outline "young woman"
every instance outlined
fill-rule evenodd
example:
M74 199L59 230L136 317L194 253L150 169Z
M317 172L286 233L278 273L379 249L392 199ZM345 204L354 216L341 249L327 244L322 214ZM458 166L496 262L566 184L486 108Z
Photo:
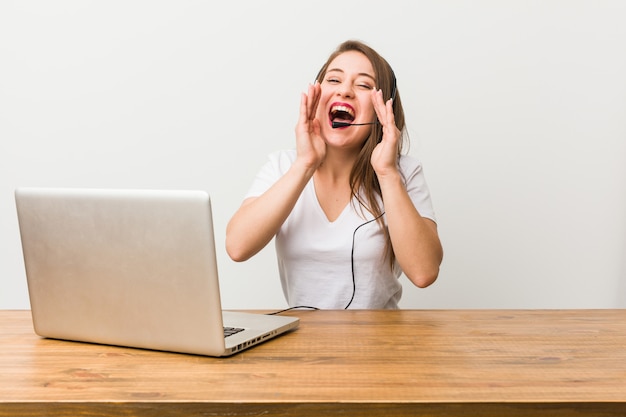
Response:
M401 153L405 121L394 73L388 63L375 50L359 41L348 41L340 44L320 70L316 81L301 98L299 119L296 126L296 149L271 153L269 162L261 169L241 206L229 222L226 232L226 250L234 261L246 261L267 245L274 237L282 286L290 307L304 306L328 309L358 308L369 309L397 308L403 290L398 280L402 271L417 287L426 287L436 280L443 254L427 185L419 161Z

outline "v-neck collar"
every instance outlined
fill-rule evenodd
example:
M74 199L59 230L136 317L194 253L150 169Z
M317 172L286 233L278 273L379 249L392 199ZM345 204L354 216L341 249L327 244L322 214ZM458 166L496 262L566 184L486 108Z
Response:
M326 214L321 205L317 196L315 188L315 183L312 177L309 183L308 192L311 193L311 198L315 201L316 209L319 214L324 221L328 224L335 224L339 222L342 218L346 216L346 212L350 210L350 205L353 204L353 198L352 196L340 213L335 219L331 221Z

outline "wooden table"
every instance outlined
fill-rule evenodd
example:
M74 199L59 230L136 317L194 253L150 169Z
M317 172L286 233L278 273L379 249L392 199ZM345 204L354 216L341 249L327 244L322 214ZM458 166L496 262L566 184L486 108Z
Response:
M0 416L223 416L339 416L360 415L391 416L534 416L626 416L626 310L435 310L401 311L298 311L287 313L301 317L300 329L229 358L215 358L43 339L33 334L30 311L0 311Z

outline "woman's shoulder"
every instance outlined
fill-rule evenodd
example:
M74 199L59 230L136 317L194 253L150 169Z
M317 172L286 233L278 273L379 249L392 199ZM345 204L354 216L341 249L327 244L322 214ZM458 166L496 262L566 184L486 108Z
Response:
M268 159L272 162L276 164L282 165L286 164L291 165L295 160L297 155L295 149L284 149L282 150L277 150L272 152L268 155Z
M422 167L421 161L413 156L407 155L400 155L398 159L398 165L402 173L407 174L417 171L421 171Z
M265 171L269 170L278 174L282 174L288 170L294 162L296 158L296 150L277 150L268 154L264 169Z

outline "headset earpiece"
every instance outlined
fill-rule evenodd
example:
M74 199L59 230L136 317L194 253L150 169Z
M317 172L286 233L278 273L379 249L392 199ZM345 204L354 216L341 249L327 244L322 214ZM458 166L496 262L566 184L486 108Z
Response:
M396 95L397 90L395 73L394 73L393 69L390 68L392 78L392 82L391 97L392 101L395 101Z

